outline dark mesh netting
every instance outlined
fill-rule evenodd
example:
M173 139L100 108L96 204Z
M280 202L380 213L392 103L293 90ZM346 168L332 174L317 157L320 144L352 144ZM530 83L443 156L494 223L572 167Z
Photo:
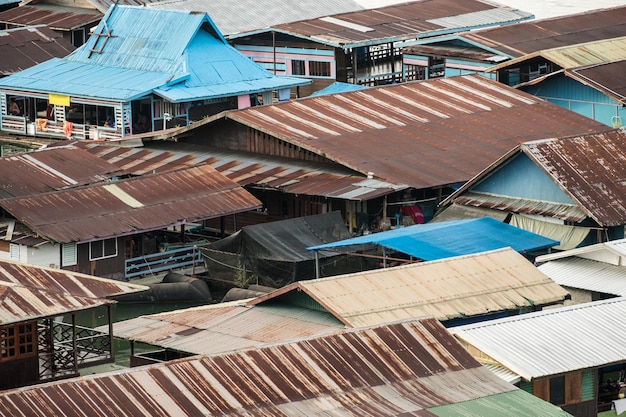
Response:
M291 219L245 227L231 236L209 245L201 249L209 278L232 283L241 287L253 284L265 285L277 288L298 280L316 278L315 252L306 250L307 247L343 240L351 237L339 212L333 212L324 214ZM329 251L319 251L320 277L337 275L374 268L373 260Z

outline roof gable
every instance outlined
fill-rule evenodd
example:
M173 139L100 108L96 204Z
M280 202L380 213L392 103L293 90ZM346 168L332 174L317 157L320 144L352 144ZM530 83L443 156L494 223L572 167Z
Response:
M478 192L487 194L552 202L560 204L576 204L555 182L523 152L520 152L515 154L508 160L492 172L491 172L478 182L474 183L468 190L470 192Z
M545 214L578 222L582 221L581 215L586 215L602 226L618 226L626 223L626 153L621 145L626 139L626 129L610 129L602 133L598 133L581 136L525 142L502 156L498 160L466 183L439 205L445 206L452 202L466 204L472 199L470 190L510 161L517 153L522 152L554 182L576 205L576 211L562 205L558 212L553 211L556 206L551 203L545 212L537 211L533 214ZM492 200L484 204L494 204ZM540 206L536 210L543 210Z
M102 65L135 70L159 72L181 75L186 73L187 69L183 54L204 23L213 29L212 35L223 45L225 42L222 36L216 30L206 14L169 10L161 10L138 7L113 5L104 16L86 43L65 59L71 62L89 63L93 65Z
M615 226L626 224L626 151L623 146L626 136L626 129L617 129L604 133L554 140L549 140L525 143L521 147L527 155L558 184L561 189L565 192L600 225Z
M247 305L262 305L305 294L348 326L354 327L378 324L406 318L432 316L441 321L518 309L525 306L543 305L562 301L568 293L552 281L521 255L509 248L488 252L434 261L305 281L299 281L273 292L250 301Z

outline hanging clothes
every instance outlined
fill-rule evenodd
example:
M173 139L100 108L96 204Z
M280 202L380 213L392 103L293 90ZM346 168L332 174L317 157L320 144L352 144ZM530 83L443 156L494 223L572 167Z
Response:
M63 123L63 132L67 139L71 139L72 135L73 127L73 122L65 121Z

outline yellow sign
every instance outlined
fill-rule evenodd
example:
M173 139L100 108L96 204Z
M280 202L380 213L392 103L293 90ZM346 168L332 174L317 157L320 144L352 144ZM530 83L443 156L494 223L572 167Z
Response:
M63 106L69 106L70 104L70 96L61 95L53 94L49 94L49 103L51 104Z

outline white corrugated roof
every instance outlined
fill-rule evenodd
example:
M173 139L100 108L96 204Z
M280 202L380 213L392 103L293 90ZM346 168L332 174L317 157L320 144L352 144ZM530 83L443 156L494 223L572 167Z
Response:
M626 296L626 266L618 266L603 262L575 257L570 258L554 260L539 266L538 269L548 276L560 285L574 288L620 296Z
M471 345L511 371L518 374L527 380L589 368L594 368L626 361L626 298L621 297L613 299L558 308L475 324L449 328L450 332L464 343Z
M565 251L552 253L536 257L536 263L541 263L558 259L563 259L571 257L576 257L594 260L615 265L626 265L626 238L590 245Z

